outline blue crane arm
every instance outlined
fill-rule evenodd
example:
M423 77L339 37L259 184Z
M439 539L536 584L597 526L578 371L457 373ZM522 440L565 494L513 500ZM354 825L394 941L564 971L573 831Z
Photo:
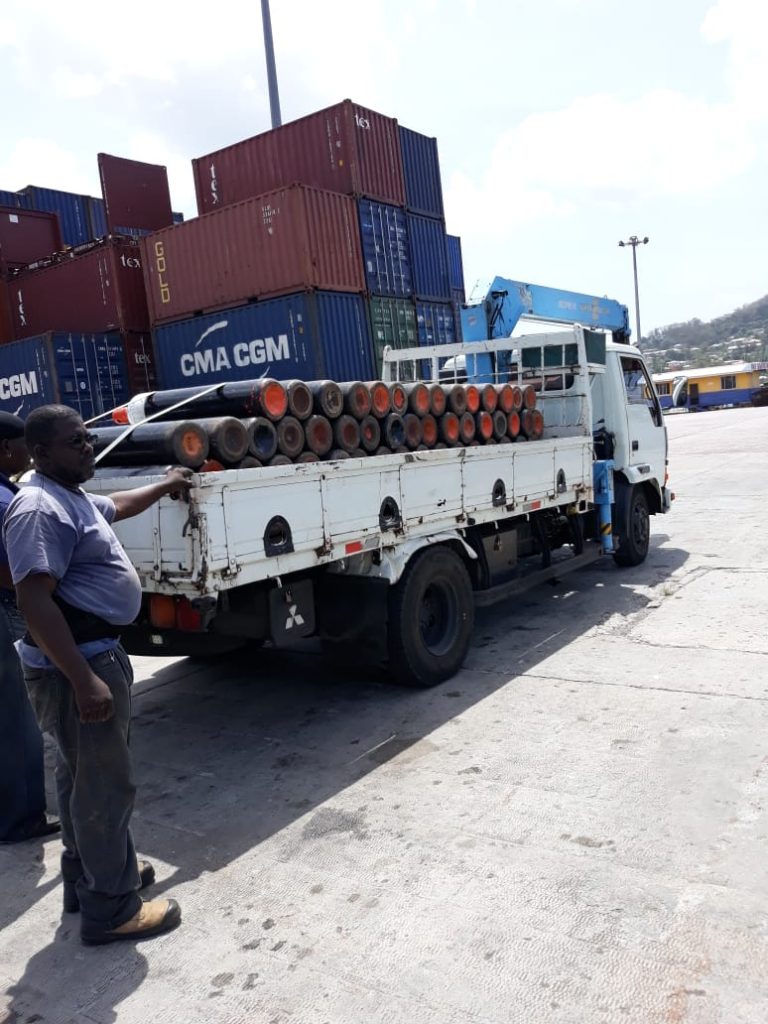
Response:
M614 300L495 277L483 303L462 310L462 329L465 342L509 336L522 316L529 316L551 322L567 324L577 323L589 328L613 331L617 341L628 341L630 333L628 308Z

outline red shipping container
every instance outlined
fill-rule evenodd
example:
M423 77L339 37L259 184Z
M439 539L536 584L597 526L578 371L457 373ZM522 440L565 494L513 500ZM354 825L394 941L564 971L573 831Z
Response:
M202 312L231 307L249 301L313 289L359 293L365 288L356 203L351 197L298 185L249 199L141 239L148 302L152 324L183 319Z
M125 332L121 335L126 362L128 383L131 395L157 390L157 378L153 344L150 332L145 332Z
M50 331L148 331L149 322L139 246L135 240L106 240L37 269L20 271L9 280L9 288L15 335L19 339Z
M154 231L173 224L167 171L164 166L116 157L105 154L98 154L98 163L104 201L107 231L111 233L131 233L137 231Z
M49 258L64 249L57 214L7 207L0 207L0 270L4 272L20 268L38 260Z
M398 206L405 206L405 190L398 124L394 120L345 100L336 105L194 160L193 165L198 209L201 214L241 200L297 182L349 195L362 195Z
M9 289L6 281L0 278L0 345L10 342L15 340L11 313Z

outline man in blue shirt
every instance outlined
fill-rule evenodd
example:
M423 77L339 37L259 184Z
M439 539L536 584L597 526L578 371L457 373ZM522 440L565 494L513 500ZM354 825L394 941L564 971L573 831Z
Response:
M25 627L17 608L7 557L1 533L4 516L18 488L10 479L28 467L29 456L24 439L24 423L18 416L0 411L0 843L12 843L50 835L60 830L59 821L47 819L44 779L43 740L27 695L20 662L14 645L23 635Z
M129 827L135 792L128 748L132 668L119 642L120 629L137 618L141 600L140 580L109 524L139 514L164 495L188 492L190 470L170 469L160 483L106 497L89 494L79 487L95 473L93 442L78 414L66 406L46 406L33 411L25 423L25 437L36 471L14 498L5 516L5 542L19 606L29 630L17 645L29 695L41 728L54 734L60 751L57 782L64 849L61 866L67 895L81 911L81 938L86 945L149 937L175 928L182 918L178 904L172 898L143 901L136 891L154 878L150 865L139 866Z

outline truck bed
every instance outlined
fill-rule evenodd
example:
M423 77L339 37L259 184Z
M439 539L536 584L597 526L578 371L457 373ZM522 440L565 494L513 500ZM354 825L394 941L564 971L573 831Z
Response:
M116 524L116 531L141 578L144 591L199 598L231 588L313 568L362 552L394 547L412 538L522 515L538 509L593 501L592 436L582 434L520 443L397 454L367 458L201 474L196 477L189 504L165 498L138 517ZM151 482L150 477L112 477L105 468L88 484L90 490L106 494ZM271 555L265 542L270 523L273 538L290 534L290 543ZM382 506L396 517L382 520Z

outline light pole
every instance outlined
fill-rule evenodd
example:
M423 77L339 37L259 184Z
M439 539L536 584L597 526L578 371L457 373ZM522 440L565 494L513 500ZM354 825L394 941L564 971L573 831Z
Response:
M272 125L273 129L282 125L277 79L271 23L269 0L262 0L261 4L268 84Z
M649 243L649 237L638 238L638 236L632 235L627 242L621 240L617 243L620 247L624 247L628 245L632 246L634 281L636 315L636 324L637 340L636 344L639 345L641 339L640 316L636 250L638 245Z

